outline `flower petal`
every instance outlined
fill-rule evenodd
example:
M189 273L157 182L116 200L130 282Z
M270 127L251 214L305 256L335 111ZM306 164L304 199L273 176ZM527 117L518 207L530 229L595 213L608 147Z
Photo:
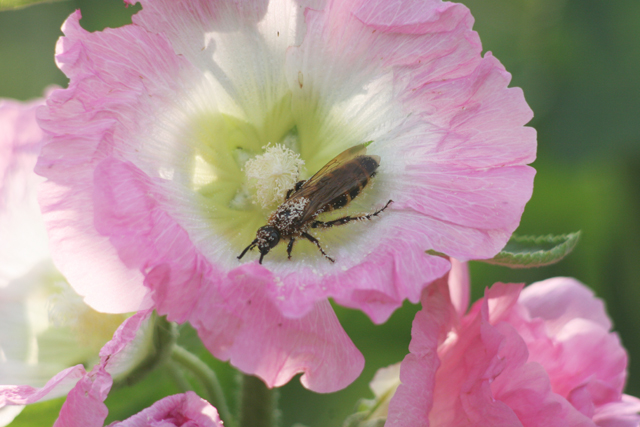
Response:
M253 269L247 269L242 273L231 273L228 279L234 285L222 287L222 292L215 291L213 286L209 287L209 292L203 297L208 304L202 305L190 321L199 330L204 343L215 356L223 360L229 359L233 365L245 372L260 376L271 388L283 385L299 372L303 373L300 381L306 387L316 392L327 393L342 389L358 377L364 366L364 359L344 331L327 300L317 302L311 311L302 317L293 319L283 316L270 299L265 289L271 278L263 275L263 270L254 265Z
M454 322L451 316L454 312L450 309L448 291L441 283L425 290L423 294L423 310L417 314L412 326L412 340L410 344L410 352L403 360L400 370L400 384L389 404L387 426L429 426L429 413L433 407L436 381L436 374L441 364L437 351L439 345L450 324Z
M554 334L560 330L573 319L580 318L593 321L607 331L611 329L612 325L606 313L603 301L594 297L594 293L574 278L557 277L532 284L524 289L518 301L527 307L531 316L544 319L547 328L550 334Z
M58 418L53 427L102 427L109 411L104 403L111 388L113 381L110 371L119 369L118 365L123 362L121 353L125 351L134 343L140 329L151 313L150 311L138 313L123 322L114 335L112 340L105 344L100 353L101 361L88 373L84 373L81 379L69 393L65 402L62 407Z
M487 291L484 299L476 303L468 315L458 322L455 309L448 300L448 292L445 281L441 280L423 293L423 310L417 314L413 327L410 353L401 364L401 384L390 404L388 424L394 426L414 425L449 426L501 425L508 426L595 426L590 414L586 414L583 407L576 406L579 400L568 401L554 389L545 366L531 359L529 352L530 344L523 337L531 336L524 330L518 316L522 313L522 307L518 305L519 285L497 284ZM444 315L447 305L450 315Z
M185 393L166 397L155 403L150 407L123 421L111 423L108 427L148 427L159 426L168 427L172 426L179 427L183 426L196 427L222 427L223 425L220 420L216 409L205 400L200 398L192 390Z
M58 418L52 427L101 427L108 414L108 410L104 402L112 385L112 379L110 375L106 373L103 366L99 365L88 374L83 376L69 393L62 407Z
M606 315L603 302L593 296L593 292L574 279L560 277L532 284L524 290L519 300L528 310L533 322L527 319L519 320L515 315L510 322L516 325L520 333L524 338L530 350L530 359L541 364L549 374L554 391L568 399L590 417L594 415L595 408L620 400L626 379L627 355L617 335L609 332L611 323Z
M640 423L640 399L627 395L622 395L622 398L620 402L613 402L598 408L594 416L594 420L599 427L637 427Z
M67 399L63 405L58 419L54 425L58 427L65 426L102 427L107 415L107 410L104 402L111 387L112 381L111 373L122 372L124 368L130 367L130 360L123 357L123 353L127 353L132 345L136 345L136 337L140 336L140 330L149 316L150 312L141 312L124 321L114 335L113 339L104 346L101 352L101 362L93 368L91 372L87 373L82 365L77 365L66 369L51 378L43 388L37 388L26 386L0 386L0 408L10 405L27 405L43 399L63 396L68 393Z
M60 68L72 79L69 89L54 92L47 101L48 108L39 111L39 119L44 129L52 134L64 133L64 140L53 138L43 150L37 168L38 173L47 175L49 179L40 192L40 200L54 250L54 261L78 293L86 297L86 303L101 311L114 312L129 312L149 307L151 302L140 271L123 264L108 238L99 234L94 227L92 200L94 165L113 150L112 141L122 139L127 126L137 126L129 120L135 116L137 125L142 119L130 111L140 112L141 105L131 104L131 91L161 98L160 89L152 85L172 73L181 68L181 62L163 37L147 33L134 26L125 27L117 31L109 29L100 35L84 31L79 24L80 14L78 10L68 18L63 27L66 36L58 42L56 59ZM104 104L106 91L110 94L108 107ZM104 107L110 112L102 114L95 113ZM133 64L128 54L133 54L138 61ZM83 262L77 262L77 254L83 254ZM98 69L107 74L98 78ZM58 162L60 155L66 157L64 162ZM153 60L159 60L163 66L157 66ZM98 52L112 56L103 58ZM116 122L125 127L113 127Z
M0 99L0 124L2 131L0 138L0 234L4 243L0 246L0 288L6 287L11 280L24 276L38 264L49 257L49 249L44 225L40 216L36 196L36 189L43 179L32 173L39 152L43 144L43 134L35 119L36 109L44 103L41 99L25 103Z
M21 412L24 408L24 406L7 406L0 409L0 426L4 427L10 424Z
M48 381L44 387L38 389L30 386L8 386L6 385L0 386L0 408L9 405L25 405L34 403L46 397L56 397L66 395L86 373L82 365L76 365L76 366L68 368L59 373Z
M468 307L470 299L470 280L468 264L467 263L463 263L454 258L450 260L452 265L449 274L448 282L451 301L454 306L459 317L462 317L466 311Z

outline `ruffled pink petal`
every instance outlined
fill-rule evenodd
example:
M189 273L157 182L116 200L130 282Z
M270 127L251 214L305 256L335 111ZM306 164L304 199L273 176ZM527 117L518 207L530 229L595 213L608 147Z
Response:
M206 46L205 33L213 31L233 31L244 25L255 24L263 18L269 4L269 0L254 0L230 3L226 2L199 0L187 2L177 2L170 0L153 1L143 0L124 0L130 4L141 3L143 10L131 18L133 23L154 33L162 33L167 36L177 53L188 55L192 61L200 56L204 57L203 51Z
M390 403L388 426L474 426L478 425L531 426L629 426L638 424L638 400L620 394L623 384L620 380L620 346L616 336L609 333L599 325L578 317L566 322L564 327L555 335L547 335L542 319L530 317L526 307L519 302L520 285L497 284L487 291L484 299L476 303L467 315L458 320L454 306L443 296L447 290L441 281L423 294L423 308L414 321L410 351L401 366L401 385ZM559 279L554 286L541 285L551 299L558 295L558 288L568 287L569 291L586 295L581 305L592 306L593 295L576 282ZM559 351L553 355L559 359L552 363L550 350L546 359L540 360L540 351L554 346ZM528 295L536 295L541 303L546 294L535 285ZM447 305L452 316L438 316ZM605 331L599 339L593 328ZM564 312L551 307L548 313ZM445 291L434 291L436 285ZM559 316L550 316L552 322ZM569 305L567 311L576 310ZM592 341L595 346L586 348Z
M559 427L570 426L592 427L594 425L590 418L585 416L565 399L552 391L549 376L541 365L533 362L525 363L528 355L526 345L513 327L506 323L501 323L495 326L507 337L499 356L507 360L504 371L492 382L491 387L493 397L507 405L516 415L523 426L555 426Z
M462 5L451 3L443 3L438 0L383 1L375 0L371 1L363 1L353 14L368 25L380 31L391 33L423 34L443 32L452 30L460 19L471 19L467 9Z
M37 402L50 394L63 395L69 392L74 386L86 373L82 365L78 365L66 369L49 380L45 386L39 389L28 386L22 386L4 385L0 386L0 408L9 405L25 405Z
M433 410L428 417L432 425L479 425L483 423L490 425L519 425L515 413L503 402L493 397L491 385L505 369L508 363L523 363L526 359L526 350L514 351L511 356L512 360L506 360L502 353L505 343L505 335L488 323L489 309L486 301L481 305L476 305L476 314L464 318L456 338L444 344L438 353L443 365L436 375L436 387L434 394Z
M166 397L155 403L150 407L131 417L124 421L111 423L109 427L181 427L222 427L223 425L218 416L217 410L206 401L197 396L194 392L189 391L185 393Z
M93 367L91 372L84 374L80 380L69 393L62 407L58 418L53 427L102 427L109 411L104 403L111 388L113 381L110 371L118 368L122 355L133 342L142 325L148 318L151 312L147 311L138 313L124 321L114 334L113 339L104 345L100 353L100 363Z
M314 296L314 289L320 294L328 292L338 304L362 310L376 323L384 323L396 308L400 307L405 299L418 303L422 289L434 280L444 275L450 269L450 263L443 258L427 255L413 236L420 231L412 228L412 220L417 222L416 216L406 215L395 215L399 225L394 226L393 237L379 243L376 251L365 258L363 262L341 273L330 275L318 284L311 272L302 270L302 274L293 274L282 281L288 285L285 290L296 292L301 289L300 284L306 284L310 289L305 286L296 298L286 298L279 304L285 313L290 313L294 301L307 299L307 294Z
M589 320L599 325L607 331L611 329L612 324L606 313L603 301L594 297L594 293L574 278L558 277L538 282L525 288L518 301L526 307L532 317L544 319L546 328L551 335L558 332L569 322L576 318Z
M231 273L227 279L234 286L226 286L217 292L212 285L203 297L208 304L202 304L190 320L199 331L205 345L217 357L223 360L230 360L232 364L245 372L259 376L271 387L282 386L298 373L303 373L300 380L304 386L317 392L328 393L344 388L358 377L364 366L364 358L345 333L328 301L318 301L312 310L302 317L293 319L283 316L264 290L272 278L264 275L259 267L254 264L252 269L246 269L241 273Z
M386 425L395 427L406 426L429 426L429 413L433 407L436 372L442 363L437 354L438 345L444 338L443 336L454 321L455 312L450 309L448 292L445 285L438 283L424 291L425 296L423 301L424 309L417 314L412 327L412 340L410 344L410 352L404 359L401 365L400 376L401 385L397 389L389 405L387 421Z
M530 350L530 359L539 362L549 374L554 392L566 397L585 414L592 417L597 407L620 400L626 377L627 355L617 335L609 332L611 322L606 316L602 301L594 297L593 292L574 279L568 278L555 278L533 284L526 288L520 298L520 303L527 308L528 316L512 315L509 320L524 338Z
M113 152L114 142L127 140L127 134L143 123L142 113L147 112L146 120L153 120L153 116L133 94L144 97L155 96L161 98L166 90L178 84L176 75L185 64L176 56L164 37L147 33L134 25L115 30L108 29L101 33L88 33L79 26L80 11L71 15L62 28L66 35L58 42L56 60L59 66L71 80L69 89L54 92L47 101L47 108L39 111L40 124L50 136L50 142L43 150L36 169L39 174L46 175L49 180L42 188L40 198L52 245L54 261L77 292L86 297L86 302L97 310L109 312L129 312L150 307L149 290L144 287L142 272L123 263L108 237L100 234L94 227L93 188L94 167L103 158ZM76 261L78 254L83 254L83 262Z
M80 380L68 395L65 402L62 407L58 418L54 424L54 427L102 427L108 414L108 410L104 402L112 385L112 377L105 371L103 366L99 365Z
M49 380L45 386L39 389L28 386L0 386L0 408L9 405L25 405L37 402L50 395L60 396L69 393L55 426L70 426L101 427L107 415L107 410L104 403L112 383L112 379L109 371L117 371L120 365L127 362L121 358L135 338L142 324L149 316L150 312L141 312L124 321L115 333L112 340L105 344L100 353L101 362L93 368L91 372L87 373L82 365L67 368Z
M637 427L640 423L640 399L627 395L622 395L621 401L607 404L598 408L594 416L594 420L597 426L602 427Z

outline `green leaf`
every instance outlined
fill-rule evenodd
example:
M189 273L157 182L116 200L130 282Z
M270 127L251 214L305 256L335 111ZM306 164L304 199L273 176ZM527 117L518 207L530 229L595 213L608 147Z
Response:
M36 4L41 3L48 3L56 1L62 1L60 0L0 0L0 11L17 9Z
M519 236L513 235L503 250L493 258L488 260L477 260L486 263L514 268L524 268L539 267L553 264L561 260L573 250L580 238L581 232L557 236L550 235L546 236Z
M441 252L436 251L432 249L430 249L425 252L430 255L437 256L449 259L449 256Z
M56 399L39 402L27 406L10 425L10 427L22 427L45 426L51 426L57 418L65 398L61 397Z

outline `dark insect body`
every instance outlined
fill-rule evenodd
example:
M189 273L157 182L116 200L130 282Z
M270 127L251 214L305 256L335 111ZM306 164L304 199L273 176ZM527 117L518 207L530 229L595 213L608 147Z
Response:
M266 225L258 229L255 239L242 252L237 258L240 259L250 250L257 246L260 252L260 265L266 254L282 240L288 240L287 252L289 260L296 239L303 238L315 244L323 255L330 261L335 261L325 253L317 239L308 233L309 228L328 228L353 221L373 218L386 209L393 200L388 201L384 207L371 214L348 216L325 222L316 219L319 214L344 207L352 200L359 195L375 174L380 162L380 156L366 155L366 146L369 144L365 143L347 149L329 162L308 180L298 182L287 194L285 200L269 217Z

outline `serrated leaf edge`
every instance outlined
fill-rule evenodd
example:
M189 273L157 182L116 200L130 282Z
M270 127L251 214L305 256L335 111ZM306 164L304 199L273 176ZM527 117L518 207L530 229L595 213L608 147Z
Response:
M479 261L494 265L498 265L513 268L527 268L547 266L558 262L570 254L577 244L581 235L581 231L559 235L529 236L523 236L513 235L512 240L521 243L531 243L535 244L564 242L548 250L541 250L533 252L521 253L514 253L503 251L499 252L494 258L486 260L477 260ZM535 261L534 257L544 257L545 254L552 255L552 252L561 252L560 257L554 257L546 261Z

